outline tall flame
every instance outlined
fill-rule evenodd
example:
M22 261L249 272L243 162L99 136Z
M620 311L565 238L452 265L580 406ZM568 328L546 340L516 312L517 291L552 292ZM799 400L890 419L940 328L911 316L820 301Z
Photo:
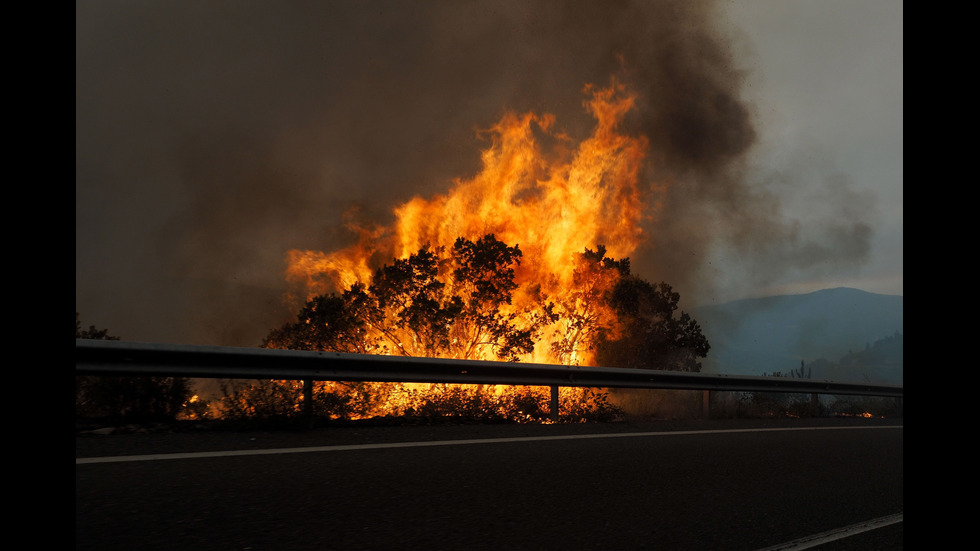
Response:
M575 147L570 138L556 130L553 115L509 113L487 131L492 143L482 154L482 170L470 180L456 180L448 193L427 199L416 197L394 209L396 221L391 227L355 227L360 237L356 245L330 253L294 250L289 252L287 278L303 285L309 297L350 287L354 282L369 284L376 265L371 259L406 258L426 245L450 247L458 237L474 240L492 233L502 242L521 247L525 261L517 268L516 281L520 286L514 298L514 308L519 311L523 302L561 296L575 284L577 260L585 250L603 246L610 258L630 257L643 240L642 221L656 212L643 202L639 179L647 148L646 137L629 137L621 131L621 122L634 105L635 94L616 81L606 88L586 87L589 99L583 103L596 122L591 134ZM589 360L584 356L557 358L551 350L536 350L531 360L552 363L578 363ZM542 142L553 144L545 153Z

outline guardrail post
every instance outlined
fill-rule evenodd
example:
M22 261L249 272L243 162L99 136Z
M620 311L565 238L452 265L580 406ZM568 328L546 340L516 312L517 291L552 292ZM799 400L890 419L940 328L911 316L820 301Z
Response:
M559 387L556 385L552 385L551 388L551 401L550 399L551 408L550 412L551 416L551 420L556 423L559 421Z
M304 387L303 391L304 393L303 412L305 417L311 428L313 424L313 382L311 378L303 380Z

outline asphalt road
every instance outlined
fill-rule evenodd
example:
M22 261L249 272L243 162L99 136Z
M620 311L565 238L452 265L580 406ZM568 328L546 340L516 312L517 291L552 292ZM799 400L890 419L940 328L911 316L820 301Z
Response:
M655 422L599 425L381 427L326 428L299 432L205 432L172 434L76 435L76 550L344 550L351 549L406 550L633 550L760 550L882 519L892 519L892 524L822 544L819 550L902 549L903 475L902 420L826 419L822 420Z

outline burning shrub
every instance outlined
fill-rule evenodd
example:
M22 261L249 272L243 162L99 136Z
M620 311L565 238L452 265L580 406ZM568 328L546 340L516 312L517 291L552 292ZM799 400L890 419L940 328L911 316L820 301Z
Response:
M270 380L260 381L233 381L223 385L220 404L223 418L230 420L290 418L298 416L302 411L303 387L302 381Z
M304 413L304 390L302 381L276 380L244 381L239 380L222 383L222 397L217 401L221 419L229 420L267 420L300 418ZM386 402L396 384L383 383L317 382L313 384L312 404L313 410L317 416L332 419L361 419L375 416L386 410Z
M434 419L451 419L490 422L509 420L501 407L502 402L493 389L478 385L463 385L437 384L413 391L408 406L404 412L406 415Z
M550 422L550 388L544 387L498 385L427 384L411 383L374 383L316 382L313 387L313 415L319 419L342 420L367 420L384 418L395 422L440 421L529 423ZM263 380L259 381L233 381L225 384L215 418L228 421L290 421L304 417L302 381ZM604 391L562 387L560 395L560 422L599 422L612 420L621 414L621 410L609 402Z
M559 421L567 423L605 422L612 421L622 415L622 410L610 402L606 390L585 388L563 389L559 396Z
M545 390L540 387L518 386L506 387L508 391L504 394L502 408L506 418L519 423L534 423L547 421L550 417L550 413L545 406L550 400L550 390L548 390L549 396L545 396Z

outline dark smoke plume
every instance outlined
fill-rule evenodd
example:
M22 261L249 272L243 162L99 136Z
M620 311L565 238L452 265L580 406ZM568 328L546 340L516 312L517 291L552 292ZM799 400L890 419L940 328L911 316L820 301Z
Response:
M649 243L633 260L634 271L648 279L669 281L688 303L710 298L714 266L705 265L711 249L723 245L747 257L776 258L788 269L795 263L846 262L867 255L868 227L832 222L821 242L784 219L775 193L745 180L745 161L756 140L752 106L740 98L746 68L737 65L712 2L672 1L533 2L519 1L385 1L197 2L84 0L76 4L76 308L86 322L106 327L125 339L252 346L294 312L282 302L284 253L293 248L331 250L350 244L343 227L344 214L356 206L362 219L388 224L392 207L412 197L444 192L455 178L469 177L479 169L479 129L494 123L505 110L550 112L570 136L582 136L593 124L582 107L585 84L605 85L614 76L630 84L640 97L628 130L650 138L649 180L672 182L664 213L648 227Z

